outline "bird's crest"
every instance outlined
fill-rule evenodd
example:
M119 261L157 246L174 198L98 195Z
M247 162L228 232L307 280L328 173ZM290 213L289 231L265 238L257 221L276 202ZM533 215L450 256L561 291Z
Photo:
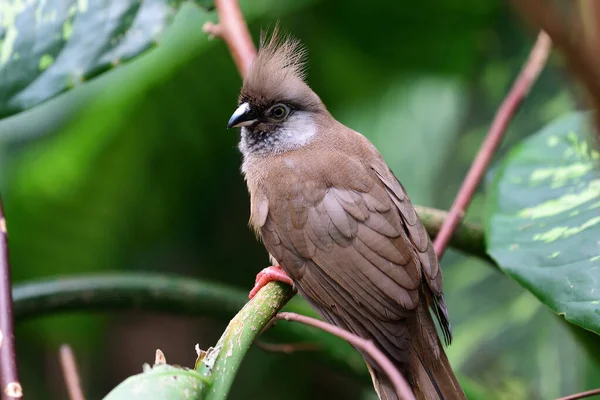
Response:
M314 103L314 95L305 82L306 72L306 50L299 40L286 33L282 32L276 23L270 35L266 31L262 31L259 51L245 79L240 97L240 102L251 100L255 104L267 106L274 101L282 101L287 100Z
M275 74L289 74L299 79L304 80L306 75L306 63L307 53L306 49L297 38L292 37L289 33L281 31L278 22L274 27L270 35L267 30L262 30L258 54L253 65L253 69L263 70Z

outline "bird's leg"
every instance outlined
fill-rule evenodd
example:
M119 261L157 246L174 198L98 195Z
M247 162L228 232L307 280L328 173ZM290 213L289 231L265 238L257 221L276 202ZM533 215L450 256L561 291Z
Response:
M271 266L264 269L257 274L254 287L249 294L249 298L252 299L260 290L263 287L268 283L272 281L276 281L288 284L295 290L295 287L293 282L289 276L283 271L279 265Z

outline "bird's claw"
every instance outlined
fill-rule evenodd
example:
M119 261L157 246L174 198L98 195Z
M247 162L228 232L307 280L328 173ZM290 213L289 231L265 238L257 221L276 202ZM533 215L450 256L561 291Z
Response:
M289 276L283 271L279 265L275 266L272 266L265 268L257 274L254 287L249 294L249 298L252 299L266 284L270 282L275 281L281 282L290 285L295 291L295 286L293 282Z

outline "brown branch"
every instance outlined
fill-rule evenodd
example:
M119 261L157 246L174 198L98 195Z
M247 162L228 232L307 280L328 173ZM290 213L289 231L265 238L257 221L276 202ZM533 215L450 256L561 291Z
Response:
M319 320L294 313L286 312L278 313L275 318L290 321L298 322L315 327L345 340L355 347L367 353L384 371L390 379L399 398L405 400L414 400L415 398L411 389L406 381L388 358L374 345L372 341L361 338L343 329Z
M578 393L564 397L559 398L556 400L575 400L590 397L596 395L600 395L600 388L596 389Z
M256 48L253 42L237 0L215 0L215 4L219 17L219 25L208 22L203 27L204 32L216 37L222 38L227 45L234 61L241 76L244 78L252 63L256 55Z
M596 45L598 41L598 26L594 26L600 19L600 8L597 0L586 1L582 6L588 18L588 24L581 20L581 10L578 19L571 22L568 26L565 22L564 11L557 8L556 4L543 0L511 0L514 7L530 25L547 32L555 46L563 55L571 72L583 83L587 91L591 105L596 111L595 115L596 129L600 135L600 53ZM564 6L571 6L569 3Z
M586 45L591 49L599 49L598 45L600 44L600 3L596 0L579 0L578 3L582 29L583 33L584 33Z
M510 91L498 110L486 137L463 183L449 212L448 218L444 222L434 242L435 249L437 256L441 258L454 231L464 216L466 210L471 201L475 191L492 159L494 154L500 143L508 125L543 68L551 48L550 37L541 31L526 63Z
M19 399L23 397L23 392L18 377L14 337L14 327L10 267L8 255L7 236L6 222L1 203L0 205L0 387L2 391L1 398L14 399Z
M255 345L262 350L269 352L273 352L289 354L300 351L318 351L323 349L319 344L307 342L308 343L269 343L258 340L255 340L254 345Z
M85 400L85 398L81 388L80 379L76 362L72 349L69 345L62 345L60 348L60 362L66 386L70 400Z

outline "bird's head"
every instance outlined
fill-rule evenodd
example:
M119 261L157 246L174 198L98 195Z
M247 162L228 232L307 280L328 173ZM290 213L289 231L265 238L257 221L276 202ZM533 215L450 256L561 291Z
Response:
M244 81L237 108L229 120L227 128L242 127L242 137L240 148L245 155L250 153L263 154L280 153L296 149L309 143L317 131L317 116L327 111L319 98L305 82L305 50L296 39L282 36L275 29L269 40L261 40L261 45L257 55Z

